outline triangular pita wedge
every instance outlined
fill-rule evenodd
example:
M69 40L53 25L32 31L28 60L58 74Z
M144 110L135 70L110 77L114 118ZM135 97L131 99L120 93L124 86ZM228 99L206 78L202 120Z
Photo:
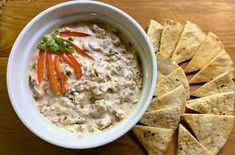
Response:
M205 66L196 74L190 79L189 83L192 84L196 83L207 82L217 77L223 73L226 72L232 72L234 71L233 62L228 53L224 50L223 50L213 59Z
M171 58L172 55L175 49L179 39L184 27L185 26L173 20L169 19L165 19L164 26L163 24L163 29L161 38L160 47L160 51L159 51L163 56L167 58Z
M185 70L186 74L187 73L199 70L206 66L208 62L209 62L224 49L223 43L221 41L213 32L209 32L200 47L195 54L189 63L184 70Z
M147 33L154 48L155 52L158 52L159 51L160 43L161 35L163 28L163 26L156 21L152 19L151 19L148 30L147 29Z
M164 155L172 139L174 132L172 129L159 128L155 127L151 127L145 126L137 125L132 128L132 130L133 132L144 147L148 153L150 155Z
M233 81L233 77L232 75L228 73L225 73L215 79L205 84L191 93L192 96L199 97L207 96L219 93L226 92L235 91L235 86Z
M178 87L167 93L163 95L158 98L154 98L151 102L150 107L149 105L148 111L151 111L166 108L174 106L178 106L181 107L181 113L183 113L185 109L186 99L186 93L184 88L182 85Z
M172 72L163 79L160 81L158 83L155 90L154 95L155 96L159 97L164 94L180 86L181 85L183 85L185 89L186 93L186 96L188 100L190 96L190 93L188 81L186 76L182 68L180 67L179 67Z
M227 92L225 93L216 94L209 96L200 98L188 101L186 105L187 108L203 114L209 113L207 114L225 115L233 115L234 107L234 92Z
M177 154L180 155L209 155L211 154L207 148L206 148L195 138L193 136L184 126L180 124L179 127L178 135L178 139Z
M158 77L157 82L162 81L160 80L164 79L165 75L164 75L158 71Z
M170 128L174 130L176 129L180 120L180 112L181 114L180 107L178 106L173 106L175 107L166 108L158 110L150 111L151 112L146 112L140 121L143 125L144 124L148 126L151 126L163 128Z
M193 23L189 21L186 21L186 24L180 38L175 50L173 53L172 58L172 60L179 64L179 63L183 62L192 58L195 53L198 49L205 38L206 35L205 34L201 29L200 27Z
M222 149L226 142L229 138L233 127L234 117L234 116L221 115L201 114L184 114L183 117L195 134L195 135L200 142L211 152L215 155Z
M166 75L170 74L171 72L178 68L179 68L178 64L177 64L171 60L163 57L161 53L157 53L156 56L157 58L158 70L161 74Z

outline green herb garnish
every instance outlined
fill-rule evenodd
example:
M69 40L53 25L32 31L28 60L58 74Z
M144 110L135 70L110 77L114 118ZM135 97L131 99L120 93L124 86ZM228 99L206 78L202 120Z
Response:
M70 46L70 48L69 46L67 50L72 53L74 52L74 48Z
M75 39L75 37L74 36L70 36L67 38L71 41L74 41Z
M58 37L54 37L57 44L62 44L63 40L62 38Z
M40 41L39 45L38 46L39 49L42 50L46 50L47 49L47 45L44 41Z
M38 48L41 50L48 50L53 53L56 52L64 52L68 51L70 52L74 52L74 48L68 43L61 38L60 37L60 32L57 30L56 30L51 34L53 35L45 35L42 39L38 45ZM68 38L72 41L76 38L72 36Z
M66 41L62 41L62 43L60 45L64 47L68 47L69 45Z
M57 52L60 48L60 46L56 44L54 44L50 46L49 47L50 52L54 52L52 53Z
M60 36L60 31L58 29L54 30L55 31L51 34L54 36Z

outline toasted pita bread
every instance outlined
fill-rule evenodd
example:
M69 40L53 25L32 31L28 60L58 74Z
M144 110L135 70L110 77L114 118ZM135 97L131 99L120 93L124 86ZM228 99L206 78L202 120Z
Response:
M155 52L158 52L159 51L160 43L161 36L163 28L163 26L156 21L152 19L151 19L147 33L154 48Z
M164 80L165 75L164 75L158 71L158 79L157 80L158 82L162 80L163 78Z
M164 155L172 139L174 132L172 129L159 128L155 127L149 127L147 126L135 125L132 130L133 132L144 147L148 153L150 155Z
M172 58L172 60L179 64L179 63L183 62L192 58L195 53L198 49L205 38L206 35L205 34L201 29L200 27L193 23L189 21L186 21L186 24L179 40L175 50L173 53Z
M209 32L200 47L195 54L189 63L184 70L185 70L186 74L187 73L199 70L206 66L208 62L209 62L224 49L223 43L221 41L213 32Z
M225 50L223 50L213 59L205 66L196 74L193 77L189 82L191 84L205 82L207 82L213 79L226 72L233 72L234 70L233 64L232 60L228 54Z
M150 112L146 112L140 121L142 123L148 126L158 127L163 128L170 128L174 130L176 129L180 120L180 116L181 110L179 106L173 106L175 107L166 108L158 110L155 110Z
M178 144L177 151L178 155L209 155L211 154L208 149L204 147L201 143L199 143L197 139L193 137L189 131L182 125L180 123L179 127L178 136Z
M159 52L166 58L171 58L172 55L175 49L179 39L184 27L185 26L173 20L169 19L165 19L164 26L163 24L163 29L161 39L160 46L160 50Z
M217 115L205 114L184 114L183 117L195 134L197 138L212 154L216 155L225 144L227 140L228 140L233 127L234 117L234 116Z
M186 105L187 108L203 114L209 113L207 114L225 115L233 115L234 107L234 92L232 91L233 92L228 92L224 93L216 94L209 96L196 99L188 101Z
M190 94L193 96L198 97L200 97L207 96L219 93L226 92L234 91L235 90L235 86L234 84L232 75L228 73L225 73L223 74L217 78L205 84Z
M166 75L170 74L171 72L178 68L180 67L176 64L176 63L169 59L163 57L161 53L157 53L156 56L157 58L158 70L161 74Z
M159 97L164 94L180 86L181 85L183 85L185 89L186 93L186 98L189 99L190 95L190 90L187 78L182 68L180 67L179 67L172 72L159 82L158 83L155 90L154 95L155 96Z
M182 85L178 87L167 93L163 95L158 98L154 98L151 102L150 107L149 105L148 111L151 111L166 108L174 106L178 106L181 107L181 112L182 114L185 110L186 98L186 93L184 88Z

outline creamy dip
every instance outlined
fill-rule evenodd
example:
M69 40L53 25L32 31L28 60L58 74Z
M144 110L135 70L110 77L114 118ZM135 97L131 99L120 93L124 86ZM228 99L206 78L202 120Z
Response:
M73 43L87 51L89 55L93 57L96 61L93 61L75 52L72 53L80 64L83 72L82 77L78 79L73 68L65 63L61 63L61 67L68 77L67 83L68 85L68 89L66 93L58 96L53 92L48 79L46 69L45 70L43 80L40 86L39 86L37 78L37 61L39 50L36 50L30 63L29 74L29 83L33 93L38 111L51 122L57 126L64 128L80 136L82 136L93 133L97 133L113 126L125 118L138 101L142 86L142 72L141 65L136 50L124 35L123 36L119 30L109 25L83 23L83 24L74 25L60 28L59 31L67 30L83 32L91 34L91 36L83 37L75 37ZM55 78L59 81L58 77L54 71Z

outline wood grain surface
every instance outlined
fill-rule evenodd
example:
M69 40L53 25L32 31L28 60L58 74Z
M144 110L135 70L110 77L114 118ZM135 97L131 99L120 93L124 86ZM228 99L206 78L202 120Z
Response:
M6 85L6 69L9 52L17 36L22 29L32 18L43 10L55 4L62 2L63 0L57 1L42 0L38 1L26 2L10 1L0 1L0 9L2 14L0 18L0 95L1 93L0 102L0 155L65 155L77 155L81 154L98 155L142 155L146 153L142 147L131 132L130 132L114 142L98 148L86 150L74 150L61 148L50 144L42 140L29 131L20 121L13 110L8 97ZM148 0L144 0L112 1L104 0L102 1L115 6L121 9L130 15L146 30L150 20L152 18L162 23L165 18L171 18L181 22L186 20L190 20L201 26L201 27L205 32L212 31L216 33L220 37L233 60L235 61L235 33L235 0L194 0L190 1L176 0L164 0L160 1ZM235 154L235 128L234 128L230 138L225 147L221 150L220 155L231 155ZM172 143L167 154L171 155L174 154L175 144Z

